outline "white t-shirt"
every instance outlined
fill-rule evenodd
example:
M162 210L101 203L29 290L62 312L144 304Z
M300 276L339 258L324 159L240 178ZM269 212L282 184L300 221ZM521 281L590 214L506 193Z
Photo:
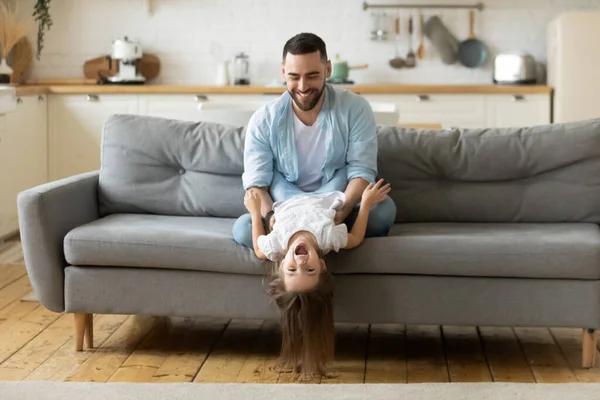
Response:
M304 125L294 112L294 129L295 143L297 154L299 173L296 185L305 192L313 192L321 186L323 168L326 156L325 139L317 123L310 126Z
M335 212L345 203L345 196L343 192L335 191L324 194L310 194L295 196L283 202L276 202L273 207L275 220L272 231L267 235L260 235L257 242L259 248L270 260L275 261L278 254L285 253L290 238L298 231L308 231L314 234L320 249L325 255L332 250L337 251L347 245L348 233L346 224L334 225Z

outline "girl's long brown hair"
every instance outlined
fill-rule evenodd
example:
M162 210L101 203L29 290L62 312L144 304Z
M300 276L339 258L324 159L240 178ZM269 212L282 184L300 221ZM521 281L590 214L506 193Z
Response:
M268 275L269 282L268 293L277 305L280 312L280 322L282 333L282 341L280 355L280 368L286 371L291 371L295 378L308 379L315 377L327 375L327 364L334 359L335 339L335 332L333 316L333 284L331 275L327 270L323 270L318 283L312 290L301 292L287 291L278 267L280 263L276 262Z

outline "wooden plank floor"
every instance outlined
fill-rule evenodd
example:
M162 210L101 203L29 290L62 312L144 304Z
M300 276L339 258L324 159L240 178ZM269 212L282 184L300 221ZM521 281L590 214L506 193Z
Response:
M24 266L20 242L14 239L0 244L0 380L39 380L117 382L231 382L280 383L292 382L289 374L274 370L281 334L275 321L163 318L120 315L94 315L95 350L74 351L73 315L50 312L38 303L20 300L31 288ZM336 361L332 375L318 381L323 384L350 383L488 382L600 382L600 368L581 369L581 331L577 329L541 329L434 326L371 325L338 325Z

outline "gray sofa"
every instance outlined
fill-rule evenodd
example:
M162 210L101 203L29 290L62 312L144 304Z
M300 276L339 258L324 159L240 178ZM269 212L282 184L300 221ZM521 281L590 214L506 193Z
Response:
M391 194L398 207L397 222L388 237L367 239L359 248L329 255L327 261L336 283L335 316L337 322L470 325L524 327L575 327L583 329L582 365L587 368L595 363L596 329L600 322L600 119L573 123L507 129L422 130L385 126L379 126L379 174L392 184ZM274 319L278 314L266 295L262 277L266 264L255 257L252 251L232 241L232 223L245 211L241 181L244 129L211 123L196 123L130 115L113 115L107 120L102 137L102 169L31 188L17 197L24 258L35 293L43 305L53 311L75 313L78 349L82 348L84 334L92 336L91 313Z

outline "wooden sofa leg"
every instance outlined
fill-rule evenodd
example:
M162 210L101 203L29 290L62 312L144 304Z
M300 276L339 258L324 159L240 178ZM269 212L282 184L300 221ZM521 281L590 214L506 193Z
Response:
M93 346L93 323L92 314L82 313L74 313L75 333L75 346L77 351L82 351L83 348L84 336L88 345L91 349Z
M598 331L594 329L583 329L582 344L582 368L590 368L595 366L596 355L597 349L596 350L598 335Z
M86 314L86 318L85 337L87 346L91 349L93 348L93 314L89 313L91 314Z

